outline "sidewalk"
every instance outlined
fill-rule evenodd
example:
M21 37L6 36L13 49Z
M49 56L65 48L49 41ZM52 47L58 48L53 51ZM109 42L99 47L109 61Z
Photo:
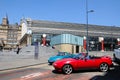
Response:
M24 67L29 66L40 64L47 63L49 57L53 55L54 54L48 54L50 55L45 54L47 55L42 55L41 57L40 53L38 59L35 59L34 57L34 53L32 54L17 54L14 52L0 52L0 71L8 70L13 69L20 68ZM112 56L113 52L89 52L89 55L93 55L100 56L107 55L112 57L110 58L114 58Z
M50 54L46 53L45 54L41 53L41 55L39 52L38 59L35 59L34 54L35 53L30 53L28 54L27 52L25 53L16 54L16 52L11 51L13 52L0 52L0 71L8 70L13 69L24 67L29 66L40 64L47 63L49 57L55 54L56 53L48 53Z
M34 59L34 57L30 55L27 57L25 57L25 55L19 55L20 54L16 55L17 54L13 55L9 55L3 54L5 55L0 55L0 71L11 69L19 68L22 67L34 65L44 63L48 62L47 61L46 59L42 59L38 58L39 59ZM20 56L20 57L21 58L17 58L19 57ZM23 58L21 57L21 56L23 56Z

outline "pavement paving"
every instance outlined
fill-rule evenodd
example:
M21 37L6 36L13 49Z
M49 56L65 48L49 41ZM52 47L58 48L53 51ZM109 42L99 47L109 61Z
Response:
M34 56L35 55L27 55L23 54L25 55L19 54L14 53L16 54L9 54L12 52L4 52L1 54L0 52L0 71L13 69L25 67L39 64L46 63L47 63L47 57L44 57L44 60L43 57L39 57L37 60Z
M20 54L16 54L16 52L12 51L2 51L4 52L0 52L0 71L2 71L14 69L25 67L35 65L46 63L47 63L49 57L56 54L51 53L49 53L43 54L39 53L38 57L39 56L36 60L34 53L33 52L29 54L27 53L29 52L24 53L26 52L22 53L22 51ZM93 52L93 51L88 53L91 55L101 56L106 55L111 56L113 58L112 54L114 53L111 51L105 52L97 51Z

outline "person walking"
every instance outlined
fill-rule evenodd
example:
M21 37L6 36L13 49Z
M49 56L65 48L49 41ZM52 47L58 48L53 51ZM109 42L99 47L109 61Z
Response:
M16 53L19 54L20 49L19 45L17 45L17 49Z

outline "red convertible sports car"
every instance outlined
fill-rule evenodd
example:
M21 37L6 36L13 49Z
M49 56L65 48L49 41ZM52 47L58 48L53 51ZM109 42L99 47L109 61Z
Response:
M87 56L81 53L79 54L78 54L72 58L70 58L59 60L55 62L54 61L53 67L54 65L55 70L60 71L61 71L66 74L70 74L71 73L75 70L86 69L99 69L101 71L105 72L109 70L110 66L112 66L112 59L110 57L106 56L98 57L92 56L92 57L88 55Z

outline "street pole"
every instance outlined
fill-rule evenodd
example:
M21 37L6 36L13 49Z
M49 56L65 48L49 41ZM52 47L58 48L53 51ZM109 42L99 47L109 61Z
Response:
M86 34L87 38L86 46L87 46L86 49L87 55L89 51L89 47L88 44L89 45L88 32L88 13L90 12L94 12L94 10L92 10L88 11L88 0L86 0L86 27L87 35Z
M87 36L86 34L87 38L86 37L87 40L86 44L87 48L86 46L87 55L88 53L88 46L89 48L88 43L88 0L86 0L86 26Z

